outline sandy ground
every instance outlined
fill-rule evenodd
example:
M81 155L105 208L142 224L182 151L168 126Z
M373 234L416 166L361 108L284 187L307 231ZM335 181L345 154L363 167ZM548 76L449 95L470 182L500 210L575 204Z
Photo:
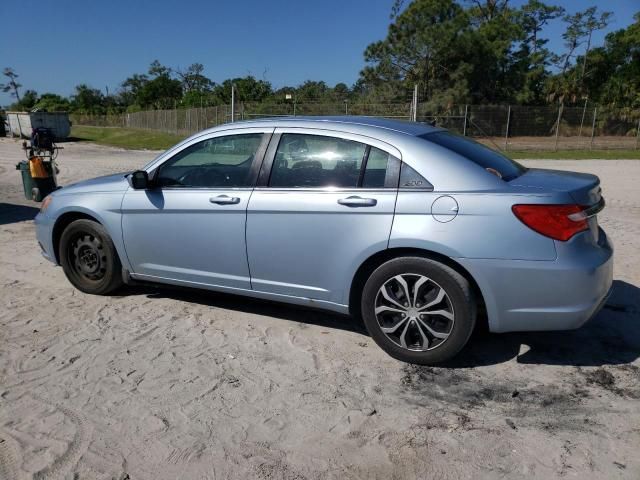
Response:
M640 192L640 161L534 161L528 165L594 172L601 177L608 206L599 219L616 246L615 291L609 303L594 320L578 331L557 333L475 335L468 349L451 365L440 368L419 368L394 361L375 345L357 321L331 314L206 292L169 289L128 289L113 297L88 296L73 289L60 270L41 258L34 236L35 205L22 197L20 179L13 166L23 155L14 140L0 140L0 478L159 479L452 478L640 478ZM155 154L68 143L60 156L61 183L138 167Z

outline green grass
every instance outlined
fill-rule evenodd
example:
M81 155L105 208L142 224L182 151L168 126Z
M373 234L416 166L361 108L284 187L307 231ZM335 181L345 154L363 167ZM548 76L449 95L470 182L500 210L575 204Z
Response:
M149 130L143 130L113 127L72 126L71 134L76 140L94 142L99 144L134 149L164 150L184 139L183 136ZM636 150L561 150L557 151L541 150L507 151L506 155L514 159L640 159L640 149Z
M501 152L513 159L556 159L569 160L573 159L577 160L588 159L640 159L640 150L561 150L557 151L539 150L528 150L524 151L513 151Z
M161 132L154 131L112 127L73 126L71 130L71 139L81 141L88 141L103 145L114 146L130 149L139 149L164 150L174 145L185 138L183 136Z

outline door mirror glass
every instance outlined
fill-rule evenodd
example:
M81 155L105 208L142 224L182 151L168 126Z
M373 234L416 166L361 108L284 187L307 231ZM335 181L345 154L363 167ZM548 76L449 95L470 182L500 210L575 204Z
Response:
M138 170L129 175L128 179L130 186L134 189L138 190L147 189L149 186L149 182L148 173L143 170Z

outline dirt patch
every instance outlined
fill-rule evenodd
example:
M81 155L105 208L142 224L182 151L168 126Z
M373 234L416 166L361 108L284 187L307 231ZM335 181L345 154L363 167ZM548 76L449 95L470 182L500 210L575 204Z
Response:
M399 363L382 352L355 321L331 314L208 292L147 288L126 289L111 297L88 296L72 288L62 273L39 256L32 219L39 207L24 199L15 164L22 156L18 142L0 138L0 284L2 291L0 314L0 475L13 477L157 479L170 478L367 478L380 479L431 478L454 479L493 478L640 478L640 428L640 321L640 259L636 242L640 235L640 200L637 195L640 161L531 162L540 167L588 171L600 175L608 206L598 219L616 246L615 287L609 306L585 327L574 332L477 336L454 364L438 367L417 367ZM61 184L140 167L155 155L68 142L60 156Z

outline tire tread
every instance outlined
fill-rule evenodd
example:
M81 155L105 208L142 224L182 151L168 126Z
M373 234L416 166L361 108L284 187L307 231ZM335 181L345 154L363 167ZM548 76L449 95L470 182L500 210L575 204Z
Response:
M444 362L454 357L467 343L474 329L477 313L477 307L473 291L467 279L458 272L449 266L429 258L414 256L405 256L392 259L382 264L371 273L364 286L360 304L360 311L366 327L375 342L392 357L405 362L423 365L432 365ZM439 276L443 278L435 279L447 292L456 312L455 325L450 337L440 346L431 351L421 352L415 352L404 349L389 340L379 328L373 309L367 308L367 304L373 304L377 292L383 281L396 274L405 273L417 270L430 277ZM440 282L444 279L454 283L456 288L450 291Z

